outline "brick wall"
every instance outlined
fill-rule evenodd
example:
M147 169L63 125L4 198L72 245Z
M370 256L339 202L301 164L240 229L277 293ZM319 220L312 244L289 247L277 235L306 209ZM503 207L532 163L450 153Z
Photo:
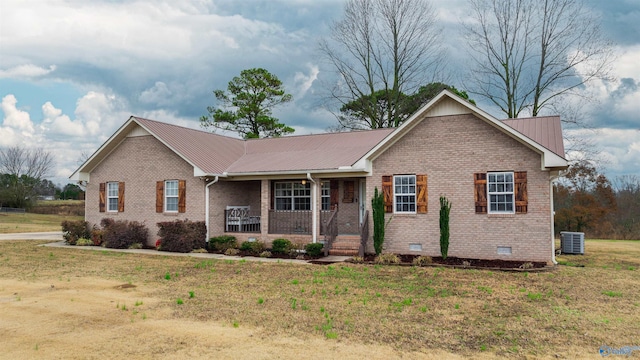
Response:
M204 185L203 181L193 176L193 167L187 163L164 145L151 136L139 136L127 138L92 171L86 194L85 213L86 220L93 224L98 224L102 218L108 217L118 220L126 220L143 222L149 229L150 237L147 244L153 245L157 236L157 222L185 219L204 221L205 208ZM156 213L156 182L162 180L186 180L186 213ZM123 213L99 212L99 183L111 181L125 182L125 207Z
M372 199L375 187L381 190L382 175L407 174L428 174L428 213L411 215L394 214L387 228L384 247L385 252L439 256L439 196L444 195L451 201L449 256L475 258L538 261L550 261L552 257L549 181L550 172L541 170L541 156L473 115L457 115L428 118L423 121L374 161L372 177L367 178L367 198ZM527 171L528 214L500 215L476 214L474 204L474 172L504 171ZM497 246L508 246L512 248L512 255L497 255ZM409 252L409 244L422 244L422 252ZM371 239L368 251L373 252ZM366 207L371 210L370 201ZM371 237L374 230L371 223Z

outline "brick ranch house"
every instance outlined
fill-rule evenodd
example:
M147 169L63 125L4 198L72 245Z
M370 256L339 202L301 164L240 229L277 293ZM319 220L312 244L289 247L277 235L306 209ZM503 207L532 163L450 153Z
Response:
M357 254L362 235L367 252L373 252L372 238L371 203L375 187L383 191L388 223L383 251L404 254L439 255L439 196L445 196L451 201L449 257L554 262L554 241L552 183L560 171L567 168L559 117L545 117L499 120L445 89L398 128L364 131L243 140L134 117L122 125L70 178L86 185L86 220L93 225L106 217L144 222L154 235L157 222L184 219L206 221L209 236L234 235L241 241L264 241L268 246L273 239L284 237L299 243L322 242L335 254ZM152 245L156 237L147 240Z

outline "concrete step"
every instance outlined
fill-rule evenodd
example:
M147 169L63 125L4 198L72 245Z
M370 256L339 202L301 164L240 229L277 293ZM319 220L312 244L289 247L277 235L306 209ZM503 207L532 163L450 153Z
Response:
M357 256L358 254L358 249L352 250L354 249L338 249L332 248L329 252L330 255L343 256Z

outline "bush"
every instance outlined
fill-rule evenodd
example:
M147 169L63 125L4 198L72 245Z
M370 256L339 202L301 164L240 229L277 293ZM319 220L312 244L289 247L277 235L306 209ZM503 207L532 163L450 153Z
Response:
M272 251L273 253L282 254L288 254L293 248L294 247L292 243L288 239L280 238L278 239L273 240L272 245Z
M104 218L100 223L107 226L103 229L102 240L105 247L119 249L128 249L134 244L138 243L142 246L146 243L149 232L147 227L143 224L136 221L125 221L121 220L113 221L104 221Z
M379 192L377 186L374 191L374 195L372 199L373 227L373 236L374 248L376 255L380 255L382 251L385 235L385 211L384 196L382 192Z
M305 246L305 250L307 254L308 255L313 258L321 257L322 253L323 245L322 243L310 243Z
M396 254L390 253L384 253L386 254L381 254L375 257L375 263L380 264L397 264L401 263L399 258Z
M202 221L190 221L186 219L184 220L177 220L170 222L160 222L156 224L159 228L158 234L160 237L160 246L157 250L164 251L187 253L196 249L202 249L206 248L206 224Z
M264 251L260 253L259 256L263 258L270 258L272 255L272 253L268 251Z
M214 237L210 238L208 244L208 249L211 251L217 251L224 252L231 248L237 248L237 241L236 237L229 235L221 235L223 236Z
M432 263L433 261L431 257L429 256L419 256L415 258L414 258L412 263L413 263L414 266L425 266Z
M79 238L76 242L76 246L85 246L94 245L93 241L91 239L83 238Z
M234 256L238 255L239 251L238 249L234 248L230 248L226 250L224 254L228 256Z
M75 245L78 239L83 238L90 238L91 234L89 229L89 225L87 221L77 220L79 221L62 221L61 225L63 233L63 237L66 243L71 245Z
M251 241L246 241L241 244L240 251L245 251L251 253L255 255L259 255L264 249L264 243L260 241L256 241L250 242Z
M97 225L94 225L91 231L91 239L93 243L93 245L97 246L101 246L103 242L103 237L104 231L100 229L99 229Z

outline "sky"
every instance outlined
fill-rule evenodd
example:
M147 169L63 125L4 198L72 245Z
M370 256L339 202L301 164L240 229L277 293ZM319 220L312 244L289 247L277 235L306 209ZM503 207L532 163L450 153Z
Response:
M214 102L213 89L226 89L227 83L243 69L262 67L279 77L294 100L275 110L274 115L301 134L320 133L337 124L334 116L322 106L327 83L331 83L333 76L330 66L323 61L318 51L318 40L329 35L331 22L341 17L345 0L244 0L1 0L0 8L0 147L12 146L43 147L54 155L56 164L51 180L63 186L78 165L82 153L92 153L133 115L199 129L199 119ZM624 175L640 175L640 0L585 0L588 6L601 17L603 33L615 43L616 58L613 68L614 80L593 82L583 89L594 100L581 105L587 112L590 129L573 129L570 135L590 139L604 160L602 169L609 179ZM451 69L465 70L465 54L461 46L461 22L469 18L467 0L431 0L444 33L442 39ZM463 73L454 71L450 84L465 90ZM477 105L500 119L503 115L480 100Z

